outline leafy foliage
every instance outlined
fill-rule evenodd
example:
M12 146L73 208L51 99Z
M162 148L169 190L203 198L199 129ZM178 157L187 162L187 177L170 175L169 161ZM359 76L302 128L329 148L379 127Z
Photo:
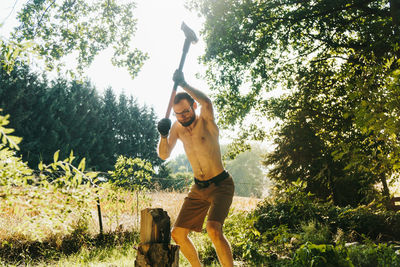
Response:
M13 41L9 42L0 38L0 65L3 70L9 73L13 70L15 65L17 65L22 60L21 57L24 57L26 61L29 54L37 55L37 52L34 50L32 42L17 42ZM0 25L0 29L1 27L3 25Z
M390 211L382 212L380 207L362 207L355 209L349 207L343 208L327 203L316 202L315 198L300 191L302 186L298 185L286 194L281 193L275 200L260 202L256 210L250 213L238 213L232 214L228 217L224 226L224 232L231 244L234 258L252 266L265 264L269 266L396 266L399 260L398 247L387 243L399 239L397 225L400 221L395 213Z
M358 246L353 246L348 248L348 253L349 257L354 265L355 266L371 267L378 266L396 266L400 265L400 258L396 252L393 247L386 244L377 244L379 245L369 243L364 245Z
M367 203L377 197L373 184L382 183L382 193L386 198L390 197L388 185L393 174L398 173L400 140L398 136L399 128L399 100L400 84L399 75L400 11L398 1L286 1L243 1L235 0L225 1L193 0L188 3L206 19L202 33L206 42L206 52L202 60L208 67L207 76L214 94L215 102L221 115L220 124L226 128L238 123L243 129L236 144L246 147L245 139L264 139L266 135L261 122L265 118L279 120L274 132L276 148L267 158L266 163L272 169L270 177L285 187L300 178L308 183L306 190L327 201L331 199L337 204L344 206L350 204ZM257 119L249 127L245 127L246 117L252 115ZM279 96L271 97L270 91L284 91Z
M2 144L0 147L0 163L2 166L0 173L1 180L0 195L5 201L0 201L0 210L7 210L15 205L25 207L19 215L21 222L15 231L19 231L25 236L33 235L33 239L40 240L44 235L43 231L56 233L60 231L71 231L74 223L85 224L90 213L89 207L95 195L92 191L93 178L97 175L94 173L83 173L85 166L85 159L82 160L77 168L71 163L74 159L72 152L68 158L63 161L58 160L59 156L58 150L54 155L54 162L48 165L40 164L39 167L41 173L35 174L20 158L16 157L13 149L16 144L7 142L15 137L5 135L13 131L7 128L3 128L8 124L4 116L0 116L2 139ZM80 219L72 218L70 214L74 214ZM52 200L47 199L50 192ZM61 206L59 199L63 199ZM49 227L43 227L45 223Z
M317 245L310 243L306 243L299 248L296 253L294 257L294 266L311 266L320 267L324 266L331 267L352 267L353 265L347 255L340 250L331 245L324 245L326 244Z
M17 156L16 151L19 147L19 143L21 142L21 138L16 136L10 135L14 130L10 128L6 128L9 123L9 115L4 116L0 114L0 136L1 140L0 147L0 188L2 188L2 194L0 194L1 197L5 197L9 193L13 186L23 186L27 184L29 180L33 178L33 173L31 169ZM11 176L14 179L10 179Z
M172 173L181 172L193 172L192 168L185 154L180 154L173 159L167 162L166 166L170 169Z
M371 240L382 241L398 240L400 236L398 229L400 221L400 215L392 211L386 211L381 205L361 206L356 208L335 206L330 203L323 203L316 201L315 197L301 191L301 185L294 185L289 192L283 193L274 201L265 201L260 204L253 214L258 217L254 225L260 233L270 232L283 225L287 226L290 231L296 232L301 228L306 233L305 225L314 224L321 233L323 228L325 232L331 232L325 236L333 242L333 238L336 233L343 231L349 235L343 238L348 242ZM312 238L306 241L314 241Z
M134 2L119 3L115 1L102 0L90 1L81 0L71 1L67 0L63 1L43 0L39 1L27 1L17 16L20 23L15 29L9 42L2 39L1 48L6 48L1 61L4 68L11 71L17 58L21 61L26 61L30 54L35 53L43 59L47 68L61 70L62 64L62 59L72 55L76 56L78 74L82 73L83 69L91 64L98 53L109 47L113 49L112 63L117 66L127 68L131 76L135 77L148 56L140 50L131 48L131 41L136 31L136 21L133 11L136 5ZM76 74L75 70L69 69L70 74Z
M253 227L255 218L251 214L241 213L235 214L230 214L227 219L224 225L224 231L227 237L231 244L232 248L232 252L235 258L239 260L243 260L247 262L251 262L255 264L259 264L264 263L267 261L269 254L264 252L266 252L270 246L262 237L259 231Z
M150 180L154 171L152 167L151 163L145 161L139 158L128 158L121 155L117 160L115 164L115 170L109 171L112 180L115 184L126 187L129 187L137 190L144 187Z
M84 157L76 167L73 163L76 158L72 152L66 159L60 161L60 151L53 154L53 162L49 164L39 163L39 173L32 170L17 156L15 151L21 139L10 135L13 131L8 127L8 116L0 115L0 132L2 141L0 145L0 212L3 226L4 216L12 217L8 220L13 220L13 228L1 230L0 256L2 264L35 264L39 259L48 262L56 260L62 255L69 255L77 252L84 248L96 247L101 248L137 243L138 239L137 233L124 231L118 227L114 232L103 233L93 236L88 226L92 219L92 211L100 197L98 191L104 189L99 187L97 177L98 173L85 171L85 159ZM135 162L139 166L134 173L139 177L146 178L152 171L151 165L142 161L125 159L127 163ZM119 206L112 199L107 202ZM101 184L105 187L110 187L112 184Z

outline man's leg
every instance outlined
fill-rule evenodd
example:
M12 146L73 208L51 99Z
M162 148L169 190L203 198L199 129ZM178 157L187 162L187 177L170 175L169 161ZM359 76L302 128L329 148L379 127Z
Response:
M232 267L233 265L233 258L230 245L229 243L223 234L222 228L222 224L220 222L214 221L208 221L207 224L206 228L207 232L215 247L220 263L223 267Z
M190 230L185 228L178 227L174 227L171 232L171 236L174 240L180 247L180 250L193 267L199 267L201 266L197 251L192 242L188 236Z

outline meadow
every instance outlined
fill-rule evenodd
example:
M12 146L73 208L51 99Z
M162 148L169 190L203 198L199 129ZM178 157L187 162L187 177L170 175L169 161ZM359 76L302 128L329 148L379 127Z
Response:
M129 190L111 183L104 183L94 186L90 183L79 183L72 187L74 179L80 181L79 174L72 178L60 177L60 181L54 180L50 183L43 179L39 187L31 182L19 187L16 183L1 188L0 197L0 266L133 266L136 256L136 249L140 241L139 237L140 211L146 208L161 208L167 211L173 225L185 196L185 192L153 190ZM279 195L273 195L264 199L241 197L235 196L224 229L227 238L231 243L236 266L309 266L313 262L319 262L316 266L327 266L322 262L330 262L332 266L400 266L400 242L398 242L400 221L400 214L392 211L379 212L379 204L363 205L355 208L334 206L328 203L320 203L304 192L304 188L294 185L289 192ZM204 266L218 266L216 254L212 244L205 231L190 234ZM98 208L100 202L103 231L100 235ZM186 259L180 255L180 266L190 266Z
M132 266L136 255L135 248L140 241L138 235L140 228L140 211L145 208L163 208L168 214L173 225L186 193L173 191L132 191L105 184L103 186L91 191L94 198L88 198L86 202L87 206L83 207L82 203L78 205L58 192L49 191L47 196L41 196L20 188L13 193L19 198L13 198L13 205L7 205L7 200L0 203L0 253L3 259L1 263L5 266L18 266L22 264L30 266ZM261 199L235 196L232 205L230 214L247 213L254 209ZM212 246L205 232L191 234L194 242L200 249ZM100 201L103 229L103 234L99 235L100 231L97 204L98 197ZM58 212L65 212L69 209L68 216L62 216L60 220L55 220ZM76 206L89 210L91 216L85 216ZM180 266L190 266L181 254L180 259ZM65 206L70 206L67 210Z

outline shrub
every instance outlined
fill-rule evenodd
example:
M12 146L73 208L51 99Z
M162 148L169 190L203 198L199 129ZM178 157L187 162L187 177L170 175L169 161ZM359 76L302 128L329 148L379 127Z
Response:
M255 228L261 233L267 232L282 225L286 225L289 231L293 233L300 233L301 231L308 230L306 226L314 224L323 227L326 236L322 237L319 232L319 237L327 241L332 238L330 233L335 233L340 230L346 233L341 239L343 241L361 241L368 239L379 241L400 240L400 213L385 210L381 207L374 207L362 206L355 208L346 207L342 208L329 203L322 203L317 200L311 195L300 191L296 188L288 190L287 196L281 196L274 201L264 200L253 213L257 217ZM302 238L306 240L313 237L305 232ZM319 243L323 241L311 240L307 240ZM331 239L328 243L334 243ZM309 231L313 230L308 226Z
M110 176L112 181L117 185L124 187L135 189L135 190L144 188L149 187L149 183L153 174L154 174L154 170L151 163L147 161L140 158L131 158L120 155L115 164L113 171L109 171Z
M298 249L295 253L293 260L293 266L298 266L327 267L351 267L353 266L345 250L335 247L331 245L322 244L318 245L308 242L307 242Z
M328 225L316 222L317 221L309 221L311 222L301 224L301 231L300 235L302 243L310 242L316 244L324 244L331 243L332 241L332 234Z
M367 243L369 244L365 244L357 246L352 246L348 248L348 253L349 257L353 264L357 267L363 267L396 266L400 266L400 257L395 251L392 247L385 244L381 244L377 245L372 243Z
M312 195L304 193L304 184L296 183L291 187L289 188L273 202L266 199L258 206L254 213L254 215L259 217L255 225L256 229L262 233L269 229L283 224L287 225L290 229L294 229L300 226L301 223L309 220L310 219L316 218L318 211L313 200Z
M210 265L218 261L217 255L214 247L211 241L208 237L207 235L203 235L199 238L201 238L201 247L199 247L199 257L203 264L206 265Z
M375 240L381 241L396 240L400 240L400 214L391 211L379 210L374 210L363 206L353 209L345 208L338 214L336 227L343 229L344 231L351 232L353 231L359 234L355 241L361 241L365 237Z
M267 244L264 239L260 234L258 230L254 228L254 217L250 214L243 212L238 212L234 214L229 215L224 225L224 232L230 242L232 247L232 251L234 258L241 261L243 260L248 262L257 263L261 263L266 258Z

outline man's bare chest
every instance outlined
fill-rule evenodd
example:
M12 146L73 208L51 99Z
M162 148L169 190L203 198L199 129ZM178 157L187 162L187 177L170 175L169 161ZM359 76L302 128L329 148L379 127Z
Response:
M211 131L213 130L207 128L207 124L202 121L198 121L195 126L196 127L190 128L181 128L181 130L179 134L179 138L183 143L185 145L201 145L206 146L210 144L214 144L217 138L215 131Z
M203 128L197 127L197 128L190 130L188 130L184 129L179 135L179 137L184 144L203 144L211 141L212 137L209 131L208 130Z

